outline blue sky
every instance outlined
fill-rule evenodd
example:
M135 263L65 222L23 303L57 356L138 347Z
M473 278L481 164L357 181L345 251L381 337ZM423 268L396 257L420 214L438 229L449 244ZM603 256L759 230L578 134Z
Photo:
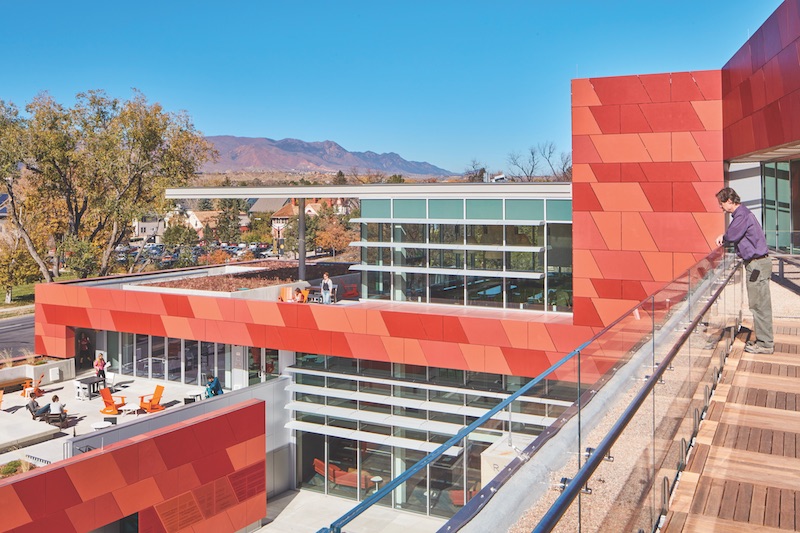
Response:
M425 161L455 172L463 172L474 158L493 171L506 170L508 153L553 140L561 151L570 151L570 79L577 78L720 68L780 4L780 0L582 0L474 1L470 0L340 1L193 1L81 2L3 1L4 32L0 32L0 99L22 106L43 90L69 106L78 92L98 88L125 100L135 87L170 111L186 110L204 134L334 141L351 151L396 152L408 160Z

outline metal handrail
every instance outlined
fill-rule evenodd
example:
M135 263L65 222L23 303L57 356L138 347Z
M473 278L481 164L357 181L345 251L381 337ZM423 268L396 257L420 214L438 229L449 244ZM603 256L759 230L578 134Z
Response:
M655 387L670 364L698 325L703 317L719 297L739 268L741 261L737 261L736 265L706 304L680 336L677 341L654 371L609 432L598 445L558 498L545 514L534 529L532 533L543 533L552 531L553 529L610 451L612 447L637 412L639 408Z
M645 300L632 307L604 328L526 384L515 392L426 456L354 507L335 521L328 527L321 528L317 533L341 533L342 528L364 512L370 507L388 495L396 488L414 475L420 470L435 460L446 451L509 405L520 396L538 384L556 370L575 357L580 355L582 351L640 307ZM492 485L487 485L472 500L476 499L482 495L486 496L483 506L497 489ZM574 413L565 412L560 419L567 419L574 415L575 407L568 409ZM708 257L720 254L721 248L717 248L710 253ZM660 377L666 365L661 366L656 373ZM596 453L591 456L597 456L601 460L606 453ZM691 269L687 269L682 275L689 273ZM512 463L520 461L516 458ZM717 298L716 294L711 303ZM728 278L722 288L727 284Z

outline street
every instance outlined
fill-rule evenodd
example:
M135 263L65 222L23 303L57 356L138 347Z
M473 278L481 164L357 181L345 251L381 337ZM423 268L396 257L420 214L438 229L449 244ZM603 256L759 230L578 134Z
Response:
M13 356L17 356L22 355L24 349L33 352L34 346L34 315L32 314L4 319L0 319L0 351L9 350Z

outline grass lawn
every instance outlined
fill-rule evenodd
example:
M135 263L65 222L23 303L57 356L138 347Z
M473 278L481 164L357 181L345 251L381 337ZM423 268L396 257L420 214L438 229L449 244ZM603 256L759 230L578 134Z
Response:
M0 311L7 310L12 310L16 307L33 304L34 302L34 288L36 283L15 286L12 290L12 304L4 304L4 296L0 300ZM66 273L54 279L57 281L64 281L74 279L77 277L72 273Z

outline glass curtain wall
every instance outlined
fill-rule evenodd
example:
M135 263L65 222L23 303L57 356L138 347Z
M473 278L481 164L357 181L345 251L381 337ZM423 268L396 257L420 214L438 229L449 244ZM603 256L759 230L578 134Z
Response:
M204 384L209 375L218 376L224 389L231 389L231 346L229 345L121 332L106 332L110 360L115 361L115 369L123 374L152 379L173 381L196 385ZM258 348L260 356L263 357L265 375L269 378L278 376L278 350Z
M571 218L571 200L515 199L476 199L458 200L430 199L426 200L362 200L362 216L372 218L383 217L386 222L362 222L362 241L376 246L363 246L361 263L374 268L387 267L386 271L366 270L362 272L362 289L367 298L424 303L447 304L568 312L572 311ZM459 274L446 274L445 269L461 270ZM545 205L549 216L545 221Z
M800 239L795 235L794 230L800 227L800 211L797 207L800 203L800 160L766 163L762 165L762 193L763 225L768 245L773 248L788 252L794 247L800 246Z
M307 402L352 410L353 417L347 419L342 411L331 417L306 413L301 409L295 411L296 420L324 426L358 430L363 432L431 443L444 443L451 435L419 429L410 419L451 424L456 427L472 423L476 418L456 413L460 407L492 408L501 399L486 396L487 391L505 394L515 391L524 381L505 375L298 353L296 368L328 372L328 375L296 373L295 383L337 391L329 396L296 392L295 402ZM362 500L425 456L424 452L397 446L391 447L364 441L297 431L297 457L298 487L339 496L351 500ZM493 420L483 427L481 440L464 440L460 454L443 456L401 486L378 504L441 517L450 517L482 487L481 455L491 444L491 436L500 437L507 431L535 436L545 428L519 419L509 428L509 421ZM523 415L551 416L557 419L566 407L552 406L547 413L540 402L521 402L515 411ZM448 407L431 411L386 402L387 397L420 400L428 404ZM558 384L548 381L538 390L539 396L560 399L549 392L559 390ZM382 413L387 423L366 422L358 413ZM347 378L362 376L396 381L390 384ZM417 387L418 382L438 386L440 390ZM355 399L338 391L358 392L359 398ZM368 400L367 395L374 395L375 401ZM568 394L574 395L574 384Z

